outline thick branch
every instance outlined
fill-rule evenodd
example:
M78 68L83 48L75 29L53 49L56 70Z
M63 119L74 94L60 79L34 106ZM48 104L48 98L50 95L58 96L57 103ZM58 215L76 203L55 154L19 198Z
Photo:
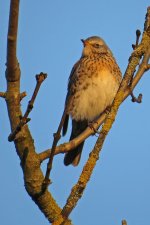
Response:
M9 24L7 40L7 69L6 74L7 80L14 81L18 79L19 79L20 75L19 66L17 62L16 51L17 37L18 25L19 7L19 0L11 0L10 11L9 20Z
M18 24L19 8L19 0L11 0L11 5L10 9L9 22L8 37L7 54L7 66L10 67L14 67L15 69L16 63L16 48L17 38Z
M44 214L50 222L53 222L60 213L61 211L60 207L57 204L50 193L46 190L44 193L42 190L42 185L44 178L43 174L40 168L40 161L38 156L35 151L34 141L26 124L21 131L21 136L14 141L17 153L21 161L21 165L23 170L24 176L25 187L28 193ZM6 100L10 122L12 132L16 128L20 121L20 117L22 117L22 114L20 106L20 72L19 65L17 61L16 53L17 33L18 24L19 6L19 0L11 0L10 7L10 12L8 33L7 54L7 64L6 62L7 67L6 74L7 85ZM72 224L69 220L65 224Z

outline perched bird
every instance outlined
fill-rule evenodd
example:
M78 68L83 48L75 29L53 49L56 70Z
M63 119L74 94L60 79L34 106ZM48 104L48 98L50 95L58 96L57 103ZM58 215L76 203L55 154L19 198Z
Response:
M105 109L111 105L118 89L122 78L121 72L111 51L102 38L96 36L92 36L85 40L81 39L84 47L82 53L81 58L77 61L73 67L69 78L68 85L68 91L65 104L66 110L66 115L64 124L63 129L63 135L66 135L67 130L69 115L72 119L72 130L70 140L74 139L86 129L89 123L95 120ZM77 166L80 160L82 150L84 142L83 142L72 150L65 154L64 160L64 164L67 165L71 164Z

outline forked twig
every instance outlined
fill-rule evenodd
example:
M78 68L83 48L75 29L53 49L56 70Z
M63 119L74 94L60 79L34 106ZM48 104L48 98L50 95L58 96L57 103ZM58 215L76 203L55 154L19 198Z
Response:
M131 92L131 97L132 97L131 101L133 102L140 103L142 102L142 94L141 93L137 96L139 97L134 97L136 96L132 93L134 92Z
M39 73L41 74L36 75L36 82L37 80L36 86L31 99L28 103L28 105L25 113L23 117L19 119L21 120L20 121L19 123L13 132L9 135L8 140L9 142L10 140L10 142L14 140L19 131L21 131L21 129L24 125L30 121L30 118L28 118L29 113L30 113L33 108L34 103L40 87L43 81L47 78L47 74L43 73Z

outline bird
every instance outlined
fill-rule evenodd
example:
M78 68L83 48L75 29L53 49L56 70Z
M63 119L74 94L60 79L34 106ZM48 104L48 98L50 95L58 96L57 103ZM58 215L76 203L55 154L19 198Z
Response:
M68 125L69 117L71 117L72 121L72 129L71 133L70 140L72 140L82 133L88 126L91 123L95 120L108 108L112 105L112 103L120 85L122 77L121 71L114 57L112 52L102 38L97 36L93 36L86 39L81 39L83 46L83 50L80 58L74 65L71 71L68 82L68 86L65 104L65 108L66 112L62 132L63 136L66 134ZM73 149L65 154L64 161L64 165L68 166L69 165L77 166L79 163L84 143L84 141Z

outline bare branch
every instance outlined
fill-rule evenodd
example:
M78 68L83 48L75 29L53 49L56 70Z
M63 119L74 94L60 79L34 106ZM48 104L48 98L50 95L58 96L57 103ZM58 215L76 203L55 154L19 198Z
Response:
M57 144L59 140L61 137L61 131L64 124L65 119L67 110L67 108L65 108L60 122L56 133L54 133L54 138L51 151L50 150L49 160L47 164L47 167L45 177L43 184L43 190L45 190L51 182L49 178L51 170L52 170L52 165L54 157L54 156L56 153ZM68 101L70 101L69 99Z
M67 143L61 144L60 145L56 147L55 151L55 155L62 153L65 153L71 150L77 146L84 140L90 136L92 134L94 134L93 128L92 130L90 127L87 127L85 131L80 134L79 136ZM93 125L94 128L97 129L98 129L98 128L104 121L106 117L106 113L104 112L95 122ZM49 150L44 151L40 153L39 152L39 157L41 162L46 159L50 157L51 149L47 149Z
M38 156L35 151L34 141L29 130L27 125L22 127L22 136L14 140L14 142L18 156L19 156L24 175L25 188L32 199L38 206L43 213L50 222L53 222L61 212L61 208L57 204L50 192L47 191L43 192L42 187L43 182L44 178L43 174L40 168L40 161ZM10 122L12 131L14 131L18 125L22 116L20 105L20 97L21 99L20 90L20 71L19 66L16 55L17 35L18 22L19 8L19 0L10 0L10 12L8 33L7 52L7 61L6 65L7 65L6 75L7 85L6 100ZM71 221L67 220L65 225L71 225Z
M139 43L139 39L141 34L141 31L140 30L136 30L136 43L134 44L132 44L133 49L135 50L135 47L136 49Z
M58 128L57 132L55 133L54 134L54 138L53 142L52 149L49 156L49 160L47 164L47 168L44 181L43 182L43 190L47 190L46 189L51 182L49 178L52 167L53 160L55 153L57 144L61 136L61 133L60 135L63 126L66 114L66 110L65 109L59 125Z
M27 109L23 117L19 118L21 119L19 123L12 133L9 135L8 140L9 142L10 140L10 142L14 140L19 131L21 131L22 127L30 121L30 119L28 117L29 114L33 108L33 105L37 95L40 87L43 81L46 79L47 75L48 74L41 73L38 75L36 75L36 82L37 80L36 86L31 99L28 104Z
M6 76L7 80L12 81L18 80L20 77L20 72L19 65L17 61L16 53L17 43L17 37L18 25L19 7L19 0L11 0L10 11L9 20L9 24L7 42L7 64Z
M141 103L142 101L142 94L141 93L137 96L139 97L135 97L133 93L134 92L131 92L132 102Z
M133 102L141 103L142 101L142 94L139 94L138 98L137 96L136 98L133 92L133 90L131 90L132 103ZM138 47L140 35L141 35L141 31L140 30L136 30L136 44L135 45L133 44L132 46L134 50ZM132 81L133 81L134 73L130 81L129 87L131 87Z

